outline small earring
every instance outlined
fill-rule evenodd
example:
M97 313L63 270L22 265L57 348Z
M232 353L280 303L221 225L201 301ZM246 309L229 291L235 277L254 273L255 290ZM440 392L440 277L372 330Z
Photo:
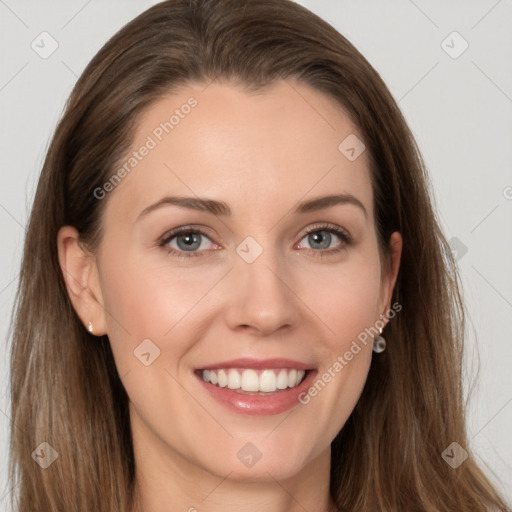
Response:
M93 331L93 326L91 322L89 320L88 329L89 333L91 333L92 335Z
M382 353L386 348L386 343L385 339L381 336L382 332L382 328L379 328L379 336L374 340L373 345L373 351L376 353Z

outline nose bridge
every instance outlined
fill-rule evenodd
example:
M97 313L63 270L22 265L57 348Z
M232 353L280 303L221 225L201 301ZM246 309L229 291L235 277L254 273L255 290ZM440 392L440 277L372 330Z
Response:
M290 288L294 288L289 281L293 278L287 270L286 260L275 248L270 242L271 237L267 236L267 245L260 244L254 237L247 237L236 248L236 254L233 271L231 277L233 285L232 296L228 313L228 321L232 329L241 326L250 326L264 334L268 334L284 326L294 326L299 319L298 302Z

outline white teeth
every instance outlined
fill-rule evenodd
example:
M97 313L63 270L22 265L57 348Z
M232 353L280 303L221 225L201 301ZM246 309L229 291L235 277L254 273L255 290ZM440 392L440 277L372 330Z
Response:
M228 380L227 384L230 389L239 389L241 386L241 379L240 375L237 370L233 369L229 369L228 375L227 380ZM211 383L211 379L210 377L210 381ZM210 373L212 372L211 370Z
M293 369L289 371L288 378L288 386L290 387L294 387L296 384L297 374L297 370Z
M241 389L242 391L257 392L275 392L277 389L282 390L295 387L301 382L305 374L305 370L287 369L265 369L258 373L255 369L239 369L229 368L231 369L207 370L202 370L202 379L220 387L227 387L233 390Z
M286 389L287 386L288 388L288 375L287 371L283 369L279 373L277 377L277 383L276 385L277 389Z
M241 389L248 391L259 391L259 378L257 374L254 370L249 369L242 372L241 383Z
M226 387L228 382L228 380L226 372L224 370L220 370L217 372L218 380L218 386L221 387Z
M259 390L265 392L272 392L276 390L277 377L273 370L264 370L259 378Z

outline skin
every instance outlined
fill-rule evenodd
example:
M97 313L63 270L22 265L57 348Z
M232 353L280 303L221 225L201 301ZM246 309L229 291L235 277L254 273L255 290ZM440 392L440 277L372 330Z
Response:
M249 416L230 411L210 397L192 371L200 366L239 357L271 358L285 357L313 364L320 375L348 350L353 340L389 310L402 250L400 233L391 235L389 264L381 266L374 223L373 196L366 152L350 162L337 147L351 133L363 138L344 111L328 97L304 84L282 81L267 91L249 94L231 83L194 84L163 98L146 111L137 128L133 149L139 148L158 125L193 95L199 104L107 195L103 220L104 236L96 255L80 249L75 228L65 225L58 234L59 257L71 300L85 327L91 321L96 335L108 334L119 373L130 399L130 412L137 471L138 497L145 510L156 512L197 509L212 512L232 510L280 512L329 510L330 444L358 402L372 359L371 340L311 402L278 415ZM140 212L166 195L197 196L225 201L233 211L230 218L168 205L138 219ZM165 247L157 247L158 239L175 227L192 225L208 231L197 250L199 257L179 258L169 253L169 246L185 253L183 237L174 239ZM365 206L367 217L358 206L343 204L304 214L289 214L299 201L336 193L352 194ZM347 245L333 233L325 240L305 235L306 229L318 223L329 223L348 231L354 240ZM132 352L147 337L160 349L160 356L147 367ZM235 250L248 235L261 245L263 253L250 265ZM249 469L237 457L237 452L249 441L261 451L262 458ZM327 254L342 245L343 251Z

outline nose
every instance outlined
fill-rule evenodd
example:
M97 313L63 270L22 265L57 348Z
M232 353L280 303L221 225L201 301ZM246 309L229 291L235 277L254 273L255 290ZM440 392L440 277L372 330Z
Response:
M236 257L233 269L230 273L230 287L228 305L226 313L226 321L232 330L239 330L251 331L260 336L267 336L281 329L291 329L297 326L300 318L300 308L301 302L293 290L293 280L286 268L285 260L280 260L268 250L264 250L262 254L253 263L248 263L241 258Z

